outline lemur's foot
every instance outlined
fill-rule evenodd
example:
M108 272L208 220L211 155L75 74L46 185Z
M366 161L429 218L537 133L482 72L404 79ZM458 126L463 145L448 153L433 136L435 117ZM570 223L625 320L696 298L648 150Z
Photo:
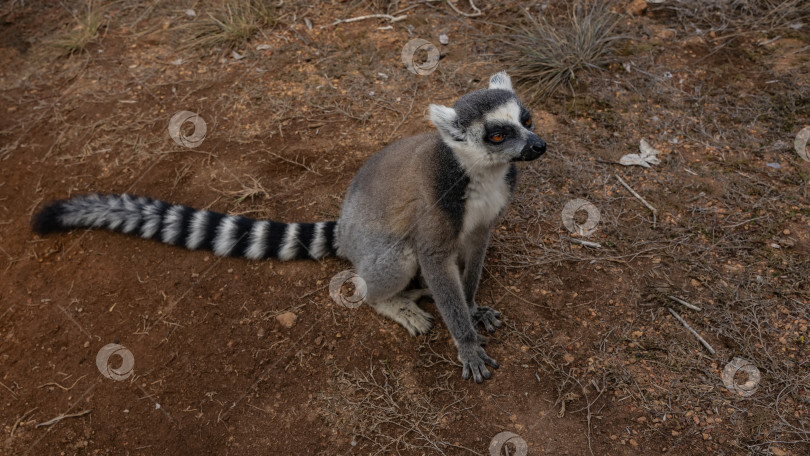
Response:
M498 328L502 326L502 322L498 319L501 314L496 310L490 307L484 306L476 306L472 309L472 314L471 316L474 327L477 327L478 324L482 324L487 331L491 333L495 331Z
M396 296L388 300L371 305L377 312L382 315L393 320L401 325L413 336L425 334L431 330L433 326L433 319L432 315L418 307L413 301L402 296Z
M462 378L466 380L472 376L476 383L480 383L485 379L491 378L491 374L486 366L488 365L495 369L499 367L498 362L488 356L483 348L475 342L465 346L459 347L459 360L463 365Z

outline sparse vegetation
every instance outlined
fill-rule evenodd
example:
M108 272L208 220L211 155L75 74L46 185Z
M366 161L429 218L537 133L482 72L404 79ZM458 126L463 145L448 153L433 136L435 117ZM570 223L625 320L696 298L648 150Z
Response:
M229 49L246 43L259 29L262 24L273 25L276 20L276 9L266 1L258 0L237 0L232 2L228 2L218 8L213 12L209 12L199 18L180 27L187 36L185 47L208 48L219 46Z
M326 404L322 417L331 425L351 434L352 446L358 445L361 450L369 446L378 453L425 452L432 454L442 454L446 451L468 450L452 443L441 436L450 430L448 423L459 418L453 416L464 410L463 405L465 395L453 387L446 378L441 380L430 391L418 391L406 384L404 372L396 372L384 365L376 368L372 366L365 372L358 371L350 372L339 370L332 389L322 394L321 400Z
M73 24L71 30L65 32L50 42L51 45L59 50L64 55L70 55L84 51L87 45L95 40L103 26L103 9L97 5L94 1L88 0L79 12L73 15Z
M804 22L810 15L810 2L803 0L719 0L708 2L697 0L668 0L668 1L652 4L651 8L654 13L674 15L686 31L707 36L715 41L723 42L734 37L759 33L773 33L798 30L808 25Z
M133 454L161 449L190 453L289 454L489 454L490 439L502 430L516 433L529 444L529 454L635 454L805 456L810 448L810 167L792 148L796 133L810 124L809 2L789 0L673 0L644 4L645 12L625 14L628 0L607 5L583 0L577 8L562 0L524 2L495 6L476 0L483 18L456 15L445 0L418 2L355 0L332 2L205 0L189 2L81 2L13 2L0 3L0 98L0 272L0 419L5 425L0 454L97 453L116 445ZM537 132L550 144L547 154L537 162L519 164L519 184L509 209L493 230L476 302L500 309L504 322L486 348L502 365L483 386L461 382L455 348L439 317L432 333L415 339L365 306L349 310L328 298L330 278L348 264L335 258L314 262L242 261L91 230L38 239L28 228L31 213L44 201L82 193L126 191L214 211L280 221L334 221L351 177L373 152L397 138L431 128L421 114L429 103L449 103L462 93L485 87L485 77L518 62L535 65L512 72L521 96L547 94L529 103ZM135 375L125 383L101 377L93 361L102 345L115 341L130 348L136 359ZM432 75L416 77L401 66L399 53L407 38L432 40L445 57ZM198 149L179 147L167 134L167 122L179 110L196 111L208 124L208 135ZM560 211L573 198L586 198L601 211L597 230L586 239L567 232ZM752 362L762 375L754 395L743 397L724 384L723 368L736 356ZM660 151L661 163L647 169L617 165L621 155L638 152L641 137ZM66 24L62 49L82 57L54 61L51 37ZM709 353L667 309L672 308L717 351ZM657 209L658 219L617 180L618 175ZM408 15L396 23L373 18L378 12ZM223 63L217 54L232 49L244 56ZM295 313L298 323L287 328L275 317ZM668 297L674 295L700 308L686 308ZM373 17L334 25L336 18ZM438 317L427 297L418 304ZM449 44L439 46L437 32L448 34ZM471 11L468 0L455 1L461 11ZM36 426L63 415L52 427Z
M509 26L511 33L501 38L509 44L509 61L513 62L511 72L521 87L529 91L529 95L534 99L550 94L560 87L565 86L569 87L580 71L599 68L610 62L615 45L623 37L616 32L618 17L611 12L609 3L598 1L589 5L579 1L569 8L568 14L552 21L544 14L534 15L523 9L528 25L516 28Z

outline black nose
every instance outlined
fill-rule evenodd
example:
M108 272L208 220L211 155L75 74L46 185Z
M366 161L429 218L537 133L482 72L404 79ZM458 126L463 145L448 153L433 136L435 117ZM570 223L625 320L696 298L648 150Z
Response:
M516 160L521 161L529 161L537 159L546 152L546 143L536 135L532 134L529 138L520 155Z
M540 155L544 154L546 151L546 143L541 139L539 139L531 145L532 150Z

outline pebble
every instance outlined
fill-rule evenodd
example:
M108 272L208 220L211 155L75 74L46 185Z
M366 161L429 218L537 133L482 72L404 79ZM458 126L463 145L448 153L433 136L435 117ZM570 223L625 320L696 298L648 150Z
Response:
M297 320L297 315L291 312L286 312L276 316L276 320L285 328L290 328L294 326Z

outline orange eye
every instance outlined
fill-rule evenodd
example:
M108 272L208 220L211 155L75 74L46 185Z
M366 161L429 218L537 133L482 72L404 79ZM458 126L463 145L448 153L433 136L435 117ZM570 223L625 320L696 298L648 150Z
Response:
M523 125L528 128L532 126L532 122L531 118L526 118L528 119L524 120Z
M500 143L501 142L504 140L504 135L501 133L495 133L491 135L490 136L490 140L496 143Z

